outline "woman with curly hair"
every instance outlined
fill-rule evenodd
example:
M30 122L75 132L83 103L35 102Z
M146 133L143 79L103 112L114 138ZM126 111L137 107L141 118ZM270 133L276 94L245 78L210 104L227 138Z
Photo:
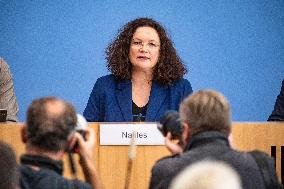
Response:
M168 110L177 110L181 101L192 92L191 83L182 77L187 71L176 51L171 40L167 35L165 29L157 22L149 18L139 18L129 22L120 30L118 35L109 45L106 50L107 68L112 74L101 77L97 80L91 93L86 107L84 111L84 115L87 121L103 122L157 121Z

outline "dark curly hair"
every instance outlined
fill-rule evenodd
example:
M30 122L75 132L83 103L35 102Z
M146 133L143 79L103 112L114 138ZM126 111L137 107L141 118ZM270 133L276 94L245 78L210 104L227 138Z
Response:
M109 44L105 51L106 55L107 65L108 70L114 75L117 79L128 80L132 78L132 65L129 59L129 52L131 41L135 32L138 27L150 27L156 30L159 36L161 44L160 49L160 53L159 57L158 62L154 68L153 75L153 80L158 82L161 84L169 85L174 81L182 78L187 71L176 51L171 40L167 34L164 28L157 22L152 19L148 18L139 18L129 22L119 30L117 37Z

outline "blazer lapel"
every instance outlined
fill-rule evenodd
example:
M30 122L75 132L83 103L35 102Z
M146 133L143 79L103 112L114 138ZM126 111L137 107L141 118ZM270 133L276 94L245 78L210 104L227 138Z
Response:
M116 98L121 111L125 121L132 121L132 87L131 82L130 80L126 80L124 81L120 81L117 83L116 94Z
M152 85L150 97L147 110L146 117L145 121L151 121L156 120L156 117L158 112L160 108L163 104L165 100L166 99L168 86L162 85L160 85L155 82L153 82L153 85Z

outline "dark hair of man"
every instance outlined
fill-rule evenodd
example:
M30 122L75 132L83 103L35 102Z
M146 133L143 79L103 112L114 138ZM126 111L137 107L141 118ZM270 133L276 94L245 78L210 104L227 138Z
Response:
M18 166L16 161L16 157L14 152L12 148L7 144L1 141L0 142L0 188L3 189L15 189L19 184L19 177Z
M160 40L160 53L159 57L158 62L154 68L153 75L153 80L166 85L170 84L174 81L182 78L187 71L176 51L171 40L167 35L165 30L162 25L152 19L148 18L139 18L132 21L128 22L125 26L120 29L118 34L116 38L112 41L106 49L107 69L118 79L127 80L131 79L132 75L132 65L129 59L129 52L132 39L134 34L138 27L150 27L156 30L159 36Z
M77 120L76 113L74 107L70 104L54 97L45 97L34 100L28 109L27 114L27 142L31 145L38 148L52 152L57 152L65 148L68 142L68 138L75 127ZM47 103L62 103L65 108L61 111L56 113L52 113L52 111L47 108Z
M181 103L180 108L180 113L181 119L189 124L191 130L191 136L205 131L218 131L223 133L227 136L229 135L231 128L231 112L229 103L223 95L215 91L211 90L201 90L194 93L188 97Z

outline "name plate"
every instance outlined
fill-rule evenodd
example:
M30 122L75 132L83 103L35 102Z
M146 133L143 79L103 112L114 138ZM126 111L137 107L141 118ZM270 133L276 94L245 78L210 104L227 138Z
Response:
M117 123L119 124L100 124L100 145L129 145L131 141L132 138L135 137L135 141L134 139L136 145L164 145L164 138L160 131L157 128L157 124L153 123L149 123L145 124L144 123L132 124L123 124Z

